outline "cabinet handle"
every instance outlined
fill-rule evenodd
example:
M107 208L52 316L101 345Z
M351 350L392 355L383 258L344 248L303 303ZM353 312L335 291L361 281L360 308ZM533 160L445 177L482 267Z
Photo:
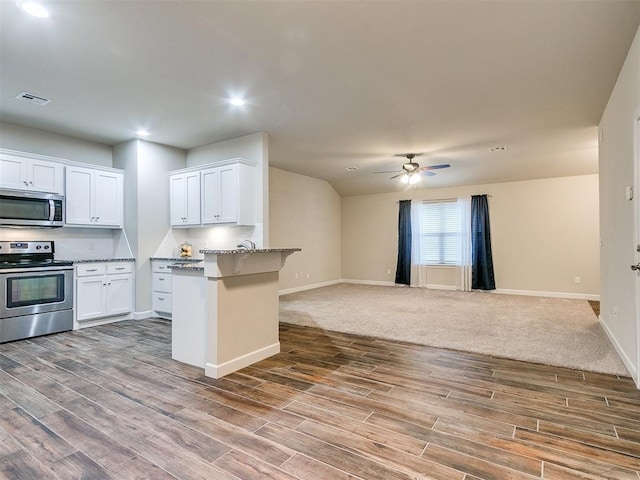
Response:
M159 281L163 281L166 279L163 277L159 277L158 279Z
M123 270L127 267L116 267L115 270Z
M165 297L159 297L157 298L161 301L164 301L165 299Z
M87 269L86 272L93 272L97 271L97 268L93 268L95 269Z
M23 181L23 183L26 185L24 186L28 186L28 182L27 181Z

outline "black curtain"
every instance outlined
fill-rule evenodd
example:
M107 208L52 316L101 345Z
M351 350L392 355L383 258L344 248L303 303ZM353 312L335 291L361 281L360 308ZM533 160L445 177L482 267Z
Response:
M411 261L412 232L411 229L411 200L401 200L399 204L398 231L398 252L396 274L395 283L400 284L410 285Z
M487 195L475 195L471 197L471 236L472 258L472 289L489 290L495 290L495 282L491 247L489 213Z

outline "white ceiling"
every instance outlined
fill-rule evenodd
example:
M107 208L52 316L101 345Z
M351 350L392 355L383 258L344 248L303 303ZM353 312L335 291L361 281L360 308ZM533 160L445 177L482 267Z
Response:
M597 173L597 125L640 22L640 0L422 1L270 1L43 1L53 14L48 20L29 17L16 7L16 1L0 1L0 114L3 121L112 145L134 138L136 128L147 128L152 134L147 140L186 149L260 131L270 135L270 164L279 168L328 180L341 195L397 191L404 186L375 171L399 169L403 162L394 154L424 151L420 164L450 163L452 167L422 180L421 188ZM53 99L48 106L37 106L13 99L21 90ZM244 94L248 104L240 108L227 105L227 97ZM507 152L489 153L489 147L507 145ZM345 167L358 167L358 172L346 172Z

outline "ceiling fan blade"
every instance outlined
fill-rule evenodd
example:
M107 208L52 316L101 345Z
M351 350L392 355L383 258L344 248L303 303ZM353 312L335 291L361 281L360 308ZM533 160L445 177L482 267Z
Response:
M439 169L448 168L451 166L448 164L441 164L437 165L434 165L421 167L422 169L427 170L432 170Z
M399 177L403 175L405 175L404 171L403 173L400 173L394 176L390 177L390 179L394 179Z
M394 173L398 172L397 168L396 170L384 171L377 171L371 173L377 174Z
M436 174L436 173L426 170L419 173L422 175L427 176L435 176Z

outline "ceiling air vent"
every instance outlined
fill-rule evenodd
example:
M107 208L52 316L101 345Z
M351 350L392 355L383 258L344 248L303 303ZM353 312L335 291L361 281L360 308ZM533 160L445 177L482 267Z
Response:
M26 92L22 92L14 98L21 100L31 103L36 105L43 106L51 102L51 100L31 93Z

